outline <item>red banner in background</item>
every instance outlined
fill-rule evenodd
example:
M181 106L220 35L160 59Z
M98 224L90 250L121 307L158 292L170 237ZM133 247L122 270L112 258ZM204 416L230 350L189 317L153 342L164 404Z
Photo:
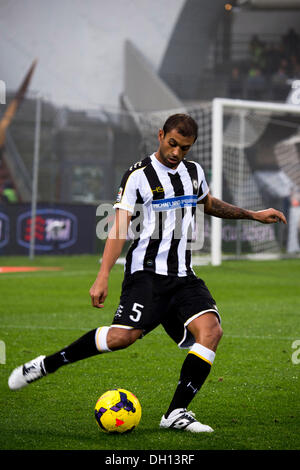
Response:
M37 207L35 223L35 237L34 244L36 254L65 254L94 253L96 244L96 206L90 205L57 205L41 204ZM24 254L28 254L30 246L30 239L32 219L31 218L31 209L29 204L14 204L10 205L0 205L0 255Z

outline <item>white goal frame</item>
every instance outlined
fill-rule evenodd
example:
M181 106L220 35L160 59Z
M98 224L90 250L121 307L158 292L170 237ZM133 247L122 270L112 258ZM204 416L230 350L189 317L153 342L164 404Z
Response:
M268 111L286 112L300 115L300 105L293 105L269 102L261 102L255 101L220 98L214 98L212 104L212 169L211 192L215 198L222 199L223 160L223 122L224 108L245 109ZM222 218L211 217L211 264L218 267L222 262Z

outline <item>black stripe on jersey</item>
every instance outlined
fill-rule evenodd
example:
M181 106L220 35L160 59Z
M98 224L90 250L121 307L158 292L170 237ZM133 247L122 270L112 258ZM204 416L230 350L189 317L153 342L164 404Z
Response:
M136 163L129 168L125 173L122 178L121 183L122 192L124 195L126 185L129 177L133 172L146 166L151 162L151 157L147 157L141 161ZM137 247L140 238L137 236L134 240L129 249L126 256L126 272L131 272L132 256L133 251ZM137 189L135 205L139 203L143 203L141 196L139 191ZM133 215L131 219L133 221L139 215L135 213L135 209Z
M153 166L151 165L147 165L143 170L151 188L151 190L153 194L153 200L156 200L163 199L165 196L164 190L156 172Z
M197 168L195 163L190 161L183 160L183 162L186 167L192 182L193 188L193 194L198 196L198 198L203 194L202 187L202 181L200 186L199 188L198 175ZM192 215L194 216L196 208L194 206L192 209Z
M183 160L183 162L185 166L186 167L192 182L193 188L193 194L198 196L199 198L203 193L202 188L202 184L201 184L199 189L198 185L199 187L198 178L198 173L196 165L194 162Z
M137 188L136 195L136 199L135 206L133 214L131 218L131 222L134 223L135 218L139 218L140 222L139 223L135 228L133 232L134 233L136 237L130 247L127 253L126 258L126 272L129 273L131 272L132 257L134 249L136 248L139 242L140 238L137 234L140 233L143 227L143 214L137 213L140 212L136 210L136 204L143 204L143 200L141 195L138 189Z
M178 227L182 227L182 220L184 216L184 208L180 209L175 209L175 227L173 233L170 247L167 260L168 274L177 274L178 272L179 261L178 260L178 247L180 240L178 232L177 234ZM174 174L168 173L174 190L174 197L184 195L184 188L179 174L177 173Z
M198 173L197 168L195 163L190 161L183 160L183 162L186 167L192 182L193 188L193 195L197 195L198 199L203 193L202 186L202 181L199 188ZM186 249L185 257L186 261L186 266L189 267L187 273L187 274L191 274L192 273L192 269L190 268L191 260L191 251L190 249ZM187 244L191 243L192 239L192 225L190 224L188 228L187 239ZM195 217L196 208L192 206L192 217Z
M150 163L151 163L151 158L149 157L147 157L141 161L137 162L128 169L123 176L121 182L120 188L122 188L122 194L124 194L126 185L129 177L133 172L144 167Z
M173 173L168 173L169 176L174 190L175 196L179 196L184 195L184 190L183 186L179 173L171 174Z
M159 248L161 241L163 231L163 227L164 221L167 215L160 212L155 212L155 227L154 232L150 238L145 254L143 265L145 269L155 271L155 261ZM163 199L165 196L164 190L160 181L157 174L152 165L147 165L144 170L145 175L151 188L153 195L153 200Z
M141 207L137 207L137 203L140 206L141 205L145 202L144 201L140 193L139 189L137 189L136 192L136 199L133 213L131 218L131 222L132 224L137 217L139 219L139 223L135 226L135 233L140 233L141 230L143 226L143 212L139 210L140 208Z
M129 274L131 273L131 269L133 252L138 245L140 239L139 237L134 240L129 249L126 256L126 265L125 263L126 268L125 272Z
M186 256L185 256L187 271L187 275L193 274L193 270L191 268L191 251L190 249L186 249Z

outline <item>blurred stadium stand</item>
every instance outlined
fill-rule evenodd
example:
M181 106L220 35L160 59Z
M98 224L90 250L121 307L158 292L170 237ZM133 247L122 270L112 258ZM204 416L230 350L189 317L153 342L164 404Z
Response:
M291 29L300 36L300 1L235 0L228 4L225 10L223 0L210 1L186 0L175 25L159 69L154 69L150 58L145 57L136 44L129 40L124 43L124 90L120 97L120 111L108 111L104 108L97 111L75 111L66 107L61 108L43 99L40 150L39 201L89 203L113 199L124 169L133 161L143 156L143 140L140 129L134 118L136 112L149 112L184 108L194 103L210 102L215 96L285 102L290 89L290 80L299 73L299 44L289 51L286 35ZM21 202L30 201L36 98L29 96L24 101L9 129L0 172L0 181L6 180L9 171ZM280 56L280 52L289 58L286 79L271 80L269 61L274 69L275 55ZM256 55L256 44L263 49L260 57ZM255 76L261 60L264 64L259 70L261 77ZM7 92L7 104L14 94ZM254 37L257 43L253 44Z
M124 86L120 98L120 108L112 110L100 105L98 109L76 111L71 108L56 105L48 99L42 99L38 204L63 204L96 205L101 202L114 200L124 170L144 156L149 147L150 137L146 146L144 129L139 114L157 113L161 120L174 110L184 110L193 106L209 104L214 97L222 97L284 102L288 99L292 81L300 78L300 0L289 1L261 0L235 0L225 4L224 0L186 0L176 21L159 67L155 67L151 57L146 57L138 45L130 39L125 41L123 67ZM36 114L36 95L30 93L24 100L8 130L0 163L0 186L2 190L2 204L9 204L4 198L4 185L10 183L15 189L19 203L30 203L32 187L32 165L34 149L34 134ZM253 153L253 171L275 171L279 168L275 156L269 152ZM272 140L269 133L261 148L271 148ZM295 127L291 131L288 127L283 134L282 139L288 138ZM7 104L15 94L13 90L7 92ZM6 107L0 106L0 119ZM151 145L155 145L156 137L152 137Z
M224 1L214 1L216 2L188 0L179 17L159 72L160 75L181 100L188 101L213 99L214 96L278 101L284 102L290 88L289 80L300 77L300 0L289 1L263 0L228 2L224 13ZM284 75L276 81L277 73L283 69ZM232 76L232 71L239 71L238 78Z
M43 101L42 109L40 146L39 193L38 202L61 202L96 203L100 201L113 199L120 179L125 167L132 163L132 158L136 158L136 152L139 142L139 136L135 127L127 114L122 118L121 114L111 114L107 112L92 113L56 107L47 101ZM6 137L6 143L2 158L3 167L0 171L0 178L4 180L10 176L14 183L21 202L30 202L31 198L32 172L36 99L28 97L24 101L12 123ZM8 94L7 98L8 102L12 97Z

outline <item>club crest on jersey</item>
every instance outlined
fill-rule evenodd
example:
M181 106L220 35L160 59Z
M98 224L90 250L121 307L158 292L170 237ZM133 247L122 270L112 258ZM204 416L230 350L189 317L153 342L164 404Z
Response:
M193 184L193 188L196 190L198 190L198 181L195 179L194 178L192 182Z

